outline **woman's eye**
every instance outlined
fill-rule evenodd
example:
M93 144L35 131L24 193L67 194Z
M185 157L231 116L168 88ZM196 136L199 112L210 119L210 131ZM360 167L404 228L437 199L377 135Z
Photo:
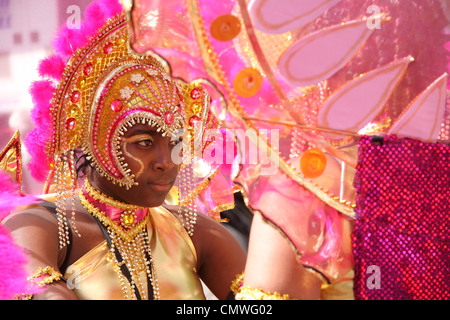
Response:
M137 143L139 146L148 147L152 145L152 143L153 145L152 140L148 139L144 140L142 140L137 142Z

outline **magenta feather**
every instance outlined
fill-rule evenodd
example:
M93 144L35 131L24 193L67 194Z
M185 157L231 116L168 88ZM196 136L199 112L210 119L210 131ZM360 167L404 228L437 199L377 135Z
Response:
M9 213L18 207L26 205L37 202L39 200L33 196L27 196L21 195L18 183L12 181L9 175L0 170L0 221L4 219Z
M55 91L55 87L50 80L42 80L33 82L30 88L30 93L32 97L32 100L35 106L31 112L31 116L34 124L37 126L48 126L51 122L50 110L51 104L51 100Z
M25 145L32 158L28 164L28 168L32 176L37 180L41 182L45 181L50 170L49 164L51 160L45 152L46 148L46 143L48 138L49 132L46 132L39 128L34 128L25 138Z
M66 64L64 60L60 55L54 54L42 60L39 65L38 68L39 75L42 77L50 77L56 80L60 80L63 74Z
M4 226L0 225L0 275L1 273L0 282L0 300L9 300L13 299L15 295L26 292L29 290L26 278L27 274L25 270L25 266L27 262L25 255L22 250L13 241L8 231Z
M11 299L17 294L27 292L29 292L30 288L26 280L27 275L25 269L27 260L23 250L16 245L11 237L9 232L4 226L0 225L0 300ZM0 170L0 222L18 207L35 203L39 200L33 196L21 196L18 184L12 181L8 175Z

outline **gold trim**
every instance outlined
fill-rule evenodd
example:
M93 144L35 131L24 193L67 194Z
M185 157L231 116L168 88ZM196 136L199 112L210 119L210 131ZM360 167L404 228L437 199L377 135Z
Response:
M236 275L235 279L231 282L230 291L233 292L234 295L236 295L241 287L242 287L244 280L244 272L240 272L242 273Z
M236 299L239 300L295 300L290 297L289 294L283 294L276 292L272 292L264 291L258 288L254 288L250 286L243 286L236 295Z
M62 275L60 272L56 271L51 267L49 266L45 266L47 267L39 267L31 276L27 277L27 280L34 283L40 287L43 287L56 281L62 280L61 279ZM41 277L45 277L41 279L37 279Z
M20 190L22 186L22 157L21 153L20 132L21 131L17 130L12 137L8 143L0 153L0 169L13 176L11 176L19 185Z
M120 225L119 225L109 217L105 215L105 213L101 211L87 200L80 191L79 198L85 209L87 210L95 217L104 225L109 228L110 228L116 233L125 241L130 242L134 240L134 238L146 228L148 223L150 214L148 212L144 219L140 221L137 225L129 230L123 230ZM108 205L125 210L131 211L137 209L146 209L150 212L150 209L120 202L109 197L105 195L100 194L97 190L93 189L91 185L86 181L85 187L88 193L97 200L102 202Z
M201 51L207 72L223 86L227 93L230 101L229 108L230 113L242 121L247 129L250 128L257 130L251 122L245 119L246 114L235 95L228 82L218 60L217 55L214 51L210 43L201 17L199 11L198 0L190 0L188 4L188 14L193 24L193 28ZM349 216L355 219L354 205L339 201L339 198L327 193L320 187L308 181L289 166L283 158L279 156L278 152L268 145L268 152L270 152L270 158L275 164L279 163L279 168L291 178L298 183L303 186L317 196L326 203L340 212ZM328 144L321 143L320 141L316 141L320 146L324 145L326 150L343 161L352 166L356 166L355 161L341 152L334 148ZM267 143L267 141L260 141L263 143ZM259 136L257 140L262 139Z

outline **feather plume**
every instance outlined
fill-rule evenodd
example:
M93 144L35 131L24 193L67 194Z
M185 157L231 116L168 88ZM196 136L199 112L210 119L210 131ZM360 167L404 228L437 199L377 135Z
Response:
M60 80L63 74L64 69L66 65L65 61L64 60L60 55L54 54L46 58L41 61L38 67L38 72L41 77L50 77L56 80Z
M9 232L4 226L0 224L0 300L13 299L15 295L26 292L31 293L36 293L36 291L30 292L30 287L26 280L27 275L25 269L27 259L22 249L15 244ZM39 200L33 196L22 196L19 191L19 185L11 180L9 176L0 170L0 221L6 217L14 210L18 207L35 203Z

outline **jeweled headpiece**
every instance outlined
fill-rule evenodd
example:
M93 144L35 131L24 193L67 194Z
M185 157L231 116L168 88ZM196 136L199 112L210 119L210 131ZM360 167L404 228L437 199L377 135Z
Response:
M31 91L35 105L31 114L36 127L27 137L25 142L32 157L29 168L33 176L40 181L46 181L44 193L55 192L60 196L60 206L71 187L73 193L78 185L73 157L76 149L81 148L97 171L102 175L117 184L129 188L135 184L134 177L123 162L120 151L120 137L129 126L139 123L155 126L163 135L173 135L182 130L194 138L194 125L198 131L198 123L211 128L214 118L207 116L209 97L206 91L198 84L190 84L170 77L170 70L163 59L152 53L140 55L130 49L127 19L118 1L99 0L90 4L85 13L87 20L79 30L64 27L56 39L56 53L40 63L39 70L41 76L57 80L57 85L50 79L41 80L32 84ZM61 218L63 210L57 209Z
M139 55L130 50L126 18L124 13L118 13L109 19L89 40L86 44L76 50L65 67L61 79L56 87L48 111L52 122L44 127L37 121L37 127L31 135L46 132L45 154L46 164L37 166L40 171L47 166L50 171L47 182L47 190L54 181L56 170L61 164L61 157L81 146L98 171L112 181L128 187L133 186L133 180L123 165L118 150L117 136L123 133L123 128L132 123L141 122L156 126L163 135L172 135L179 129L193 129L194 122L200 119L209 100L206 91L198 85L191 85L171 79L163 63L151 55ZM45 83L34 83L35 87ZM43 161L34 157L33 161ZM43 94L38 89L36 94ZM31 146L32 151L37 147Z

